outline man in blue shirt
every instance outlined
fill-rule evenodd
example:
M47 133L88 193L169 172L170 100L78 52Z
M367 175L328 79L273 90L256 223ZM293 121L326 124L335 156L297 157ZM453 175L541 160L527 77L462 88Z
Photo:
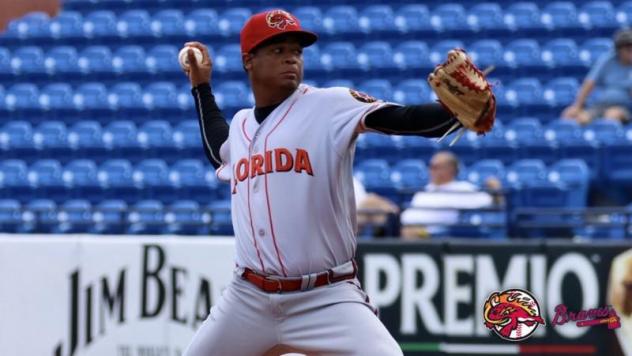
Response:
M630 108L632 108L632 30L621 30L615 36L615 52L604 54L594 65L586 77L573 104L564 110L562 117L576 120L580 123L586 124L597 118L603 118L625 122L630 120ZM587 97L594 91L590 105L586 107Z

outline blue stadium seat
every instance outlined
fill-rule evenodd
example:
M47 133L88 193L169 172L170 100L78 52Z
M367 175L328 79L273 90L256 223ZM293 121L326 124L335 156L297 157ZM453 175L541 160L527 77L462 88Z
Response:
M125 120L121 120L119 121L113 121L104 128L103 133L103 142L105 147L109 152L129 158L135 158L135 155L141 154L140 150L140 146L137 139L137 127L133 122Z
M219 16L218 27L222 35L226 36L238 34L247 20L252 14L250 10L246 8L240 8L234 7L226 10Z
M31 198L31 192L28 180L28 169L26 164L23 160L11 159L0 161L0 175L3 179L0 179L0 197L7 199L17 199L23 201Z
M58 224L57 213L57 205L54 201L47 199L36 199L28 202L24 207L26 217L24 226L21 230L27 233L52 233L57 225Z
M101 202L93 208L94 213L93 214L94 225L90 232L100 234L122 234L126 232L128 204L122 200L111 200L106 200Z
M323 69L321 61L321 53L320 48L316 43L310 46L303 49L304 70L309 72L310 71L319 71Z
M219 106L227 108L238 109L249 106L250 104L249 91L245 84L241 81L226 81L226 82L219 84L215 93L215 96Z
M160 74L160 75L169 74L181 73L181 69L178 60L178 55L179 49L172 45L159 45L150 49L147 53L146 65L149 72Z
M231 44L222 47L218 52L217 56L214 60L214 64L216 64L218 72L243 72L243 67L241 55L241 49L239 45L235 44Z
M141 73L145 73L147 70L145 62L146 54L143 47L136 45L128 45L119 48L114 53L112 60L112 65L115 72L119 74Z
M58 157L62 158L67 156L70 153L69 148L66 125L60 121L47 121L42 123L34 130L33 141L35 149L39 151L39 156Z
M13 53L13 57L11 61L11 66L14 72L18 74L32 75L45 73L46 69L44 63L44 52L39 46L27 46L18 48Z
M179 109L184 109L179 106L177 89L173 83L164 81L165 82L155 82L149 85L145 89L143 99L148 106L152 109L166 112L179 111Z
M186 154L184 157L190 157L202 153L202 141L199 124L196 120L185 120L175 126L173 132L173 141L177 150Z
M561 182L574 192L569 197L569 203L571 207L585 207L587 204L589 184L590 182L590 169L584 161L579 159L564 159L553 164L549 169L548 176L548 180L553 183Z
M556 142L552 141L546 140L544 136L544 131L538 119L531 117L515 118L505 129L505 139L519 148L519 154L520 158L532 158L541 160L546 163L551 163L557 159L557 149Z
M123 38L133 37L148 37L152 36L151 23L151 18L149 14L146 10L136 9L129 10L122 13L118 16L117 29L118 35Z
M86 14L84 18L83 31L87 38L113 38L118 35L116 15L112 11L106 10L98 10Z
M541 51L538 42L532 39L519 39L508 43L505 47L505 52L503 57L509 67L521 67L525 68L534 67L541 67L544 65L541 57Z
M472 164L468 169L467 180L476 185L480 187L484 187L487 180L491 178L495 178L501 181L505 180L506 173L504 164L500 160L490 159L483 159Z
M13 74L13 70L11 64L12 57L10 52L8 48L4 47L0 47L0 77L5 77L12 76Z
M415 4L411 5L407 5L400 8L396 11L395 18L395 24L400 32L427 32L433 30L433 27L431 21L431 16L427 6L420 4Z
M460 31L469 30L470 26L467 21L466 11L462 5L457 3L447 3L435 7L432 13L431 20L431 24L436 31Z
M200 202L205 202L214 197L213 192L216 187L213 183L217 182L208 180L206 176L208 172L215 175L211 168L206 169L202 161L195 159L185 159L177 161L171 168L169 179L178 191L177 195L181 198L194 200Z
M368 157L381 159L385 161L395 161L398 154L398 148L396 143L391 136L377 133L366 133L357 143L358 149L363 151Z
M81 199L68 200L60 207L57 216L59 225L54 228L54 232L62 234L77 233L85 233L89 232L93 224L92 204L89 201Z
M509 84L505 92L505 99L508 104L516 107L518 106L541 105L543 100L543 90L540 81L536 78L522 78L514 81Z
M32 111L40 109L39 98L39 91L37 85L30 83L22 83L20 84L16 84L8 88L6 92L5 101L7 109L12 111L16 110L23 111Z
M2 151L2 157L8 157L23 158L33 153L33 129L31 124L26 121L10 121L0 128L0 148Z
M430 68L434 65L430 60L429 48L426 43L418 41L407 41L398 45L395 49L393 59L396 65L401 69L420 68Z
M524 160L519 160L514 163L507 169L506 178L506 182L512 186L517 187L526 187L532 185L536 185L547 181L547 169L543 161L534 159L522 159Z
M328 33L337 34L356 33L360 31L358 12L354 7L345 5L339 5L328 8L324 15L323 26L324 30Z
M616 14L616 18L618 23L622 26L629 26L629 25L632 21L632 1L624 1L617 7Z
M173 187L169 179L169 169L165 161L161 159L153 159L146 159L141 161L135 166L133 176L136 187L141 190L141 193L144 198L157 199L163 201L169 201L174 199L174 192Z
M364 70L387 69L394 68L395 64L393 60L393 50L388 42L380 41L371 41L359 48L358 62Z
M468 48L468 52L472 59L479 67L484 68L493 65L498 67L504 65L503 56L503 48L501 43L496 40L480 40L472 43Z
M562 39L557 39L547 42L542 48L542 53L541 57L545 64L551 67L559 67L563 68L568 67L579 67L583 65L579 58L579 50L574 40L569 38L560 38Z
M564 158L576 158L584 160L589 166L596 169L590 169L591 179L596 179L601 163L601 158L595 141L588 141L584 138L582 130L577 122L570 120L556 120L547 125L545 132L545 138L548 140L558 142L560 156Z
M55 84L50 84L43 88L39 97L39 102L43 110L53 110L56 114L73 110L76 107L73 100L74 96L74 92L71 86L65 83L53 83Z
M96 153L104 149L102 127L97 121L89 121L80 121L76 123L68 129L68 142L69 146L74 152L73 156L80 156L84 153L87 157L98 158Z
M87 159L77 159L70 162L64 166L62 177L64 183L71 195L75 198L88 199L94 202L98 201L101 196L101 191L98 179L98 168L94 161Z
M602 144L611 144L623 142L625 139L625 134L622 125L618 122L610 120L595 120L585 127L583 134L585 139L590 142L593 141Z
M308 30L312 31L316 33L320 33L323 28L323 20L324 16L320 8L315 6L302 6L296 8L292 13L299 19L302 27Z
M619 27L616 17L616 12L611 1L592 1L585 4L579 9L578 20L584 27L592 29L603 29L614 30Z
M49 22L49 32L52 38L57 39L69 39L73 38L76 39L84 37L84 32L83 28L84 20L82 14L76 11L65 11L61 11L61 12Z
M44 63L47 73L52 74L76 74L80 72L80 68L78 66L78 54L75 48L70 46L59 46L51 49L46 55Z
M51 159L43 159L34 162L29 168L28 179L31 188L36 190L36 197L52 199L58 201L64 199L66 195L65 185L62 178L63 170L61 163L57 160Z
M396 102L407 105L414 104L416 105L426 103L430 100L430 89L426 81L419 79L410 79L402 82L396 87L393 93L393 100Z
M392 8L387 5L370 5L361 11L359 19L359 25L363 32L391 32L396 30L395 21L395 16Z
M105 193L105 197L109 199L123 199L127 201L133 201L138 198L137 190L135 187L133 177L133 169L131 164L128 160L122 159L111 159L104 162L99 166L98 175L98 180L102 190Z
M109 100L113 101L114 107L119 110L136 112L145 109L146 106L143 100L143 91L141 87L138 83L130 82L119 82L110 89Z
M508 6L505 10L504 20L509 29L516 31L526 31L543 28L543 24L541 20L541 14L537 4L533 2L517 2Z
M189 82L178 87L177 96L178 108L181 110L186 110L191 112L195 109L195 105L191 92L191 86Z
M553 80L546 84L543 95L545 100L549 105L561 108L571 104L574 100L580 86L579 82L575 78L569 77L561 77Z
M547 29L562 30L576 30L582 28L580 21L579 23L577 8L571 1L555 1L547 4L542 10L542 22Z
M222 235L233 236L234 234L232 223L231 210L231 200L217 200L208 204L208 208L211 215L211 222L210 229L211 234L216 235Z
M626 128L625 132L625 136L623 140L616 140L613 142L604 142L602 155L601 157L603 165L602 172L600 179L604 178L620 187L628 188L632 179L632 169L630 163L632 159L632 128Z
M130 224L127 232L130 234L161 234L165 233L164 206L160 201L154 200L141 200L131 208L127 218Z
M19 227L23 225L22 210L21 205L19 201L14 199L0 199L0 232L7 233L14 233L19 231Z
M366 93L380 100L387 101L391 101L393 96L393 90L391 85L389 81L384 79L372 79L363 82L359 85L358 89L362 92Z
M604 53L608 53L612 51L614 47L612 39L607 38L592 38L587 40L581 45L579 55L580 60L583 62L584 66L589 67L593 65L597 59L603 55Z
M151 27L152 32L155 37L177 37L186 35L184 14L179 9L165 9L153 14L152 18Z
M165 219L168 224L168 229L169 233L179 235L208 235L210 225L211 217L210 213L202 211L201 207L197 202L189 200L178 200L169 206L168 211L165 216Z
M173 141L173 131L171 126L167 121L161 120L152 120L144 123L138 130L138 141L143 149L147 151L146 155L153 157L160 157L164 159L169 159L175 156L175 145Z
M471 7L468 12L467 19L467 23L474 29L485 31L503 31L508 30L504 20L504 15L503 11L498 3L488 2L482 2Z
M18 38L22 40L42 39L50 36L48 24L50 19L48 15L42 12L33 12L24 16L9 23L7 31L14 34Z
M428 182L428 170L424 162L424 161L416 159L403 159L393 166L391 175L391 179L395 187L400 194L404 195L400 201L409 201L409 198L415 193L423 189Z
M425 162L430 160L431 156L438 148L438 144L433 140L417 136L410 136L401 136L399 142L402 149L400 153L401 158L412 159L420 159Z
M336 69L334 70L356 69L358 66L356 47L350 42L331 42L322 49L322 54L321 60L325 69L329 70Z
M81 72L93 74L109 74L114 72L114 69L112 65L112 52L108 47L99 45L89 46L82 50L79 56L78 63Z
M218 15L215 10L206 8L196 9L192 11L186 16L185 27L188 36L210 36L219 34L218 19Z
M111 108L110 104L108 100L108 92L106 86L100 83L87 83L81 85L76 89L73 101L77 110L82 110L98 112L102 112Z
M358 163L355 174L368 191L373 191L383 194L387 191L394 188L394 187L390 179L391 175L391 170L387 161L380 159L367 159Z
M435 65L443 62L447 59L447 55L449 51L455 48L466 48L463 42L459 40L443 40L438 42L431 48L430 55L430 60L433 65Z
M496 127L491 132L485 135L480 141L482 157L489 159L496 159L501 161L506 165L513 163L518 158L518 149L514 142L506 141L504 128L500 127Z

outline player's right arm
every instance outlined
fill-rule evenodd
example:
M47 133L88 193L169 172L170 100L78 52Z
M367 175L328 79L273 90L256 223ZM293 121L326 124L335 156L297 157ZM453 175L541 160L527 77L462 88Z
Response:
M192 92L194 99L202 136L203 146L206 156L213 166L217 169L221 166L222 162L220 154L220 149L223 143L227 140L229 132L229 127L221 111L216 102L210 85L212 69L212 61L205 45L199 42L187 42L185 46L195 47L201 50L203 55L203 59L201 63L197 62L192 50L189 50L188 55L190 66L185 72L191 82Z

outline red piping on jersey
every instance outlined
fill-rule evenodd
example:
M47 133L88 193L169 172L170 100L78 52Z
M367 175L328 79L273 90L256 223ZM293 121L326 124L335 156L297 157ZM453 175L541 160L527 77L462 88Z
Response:
M226 164L221 163L223 164L216 170L215 174L218 179L220 179L219 174L221 171L222 170L226 167Z
M242 121L242 131L245 137L250 144L251 140L246 131L245 126L246 122L248 118L248 115L245 115L243 120Z
M269 197L268 184L268 174L264 175L264 179L266 195L266 199L269 218L271 232L275 249L277 256L279 262L281 266L283 274L287 277L287 272L283 264L279 251L274 230L271 211L271 206ZM274 126L266 136L264 143L264 152L267 151L267 141L270 136L278 126L282 123L289 113L298 99L298 97L294 99L294 100L286 112L276 125ZM302 94L306 93L305 92L301 93Z
M261 256L260 252L257 245L255 231L254 233L254 228L250 200L250 173L247 176L247 203L251 229L253 243L257 252L258 260L259 258L262 273L265 273L264 265ZM250 143L248 150L250 154L252 143ZM245 119L242 121L244 122L247 120ZM244 133L245 135L245 130Z

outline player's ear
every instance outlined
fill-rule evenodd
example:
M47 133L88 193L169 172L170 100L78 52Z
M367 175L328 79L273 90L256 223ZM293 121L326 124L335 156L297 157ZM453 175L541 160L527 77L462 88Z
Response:
M243 67L246 72L249 72L252 68L252 62L253 54L251 53L242 53L242 61Z

